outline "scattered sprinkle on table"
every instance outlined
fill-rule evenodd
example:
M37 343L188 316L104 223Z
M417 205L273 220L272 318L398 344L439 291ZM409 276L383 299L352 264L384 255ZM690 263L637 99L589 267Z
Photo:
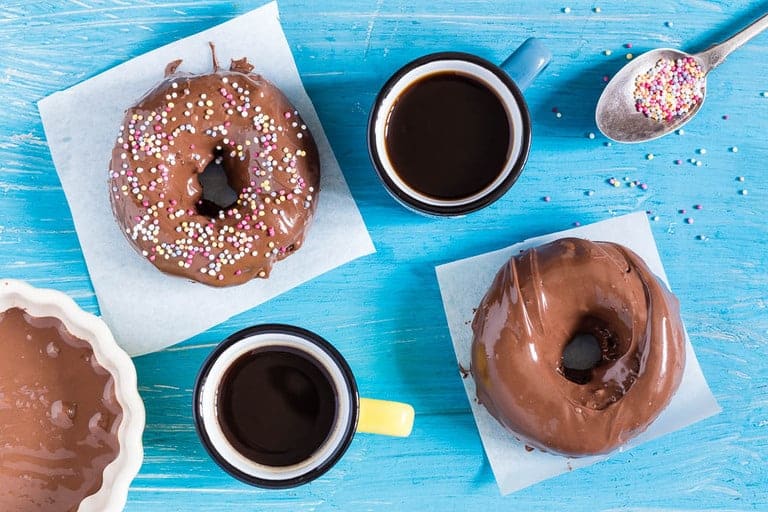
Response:
M562 10L562 12L567 14L571 12L571 8L569 7L564 7Z
M646 155L646 159L649 160L653 160L655 156L653 153L649 153Z
M746 189L742 189L740 192L740 194L744 196L748 195L748 190Z
M677 165L681 165L682 164L682 160L678 159L673 162Z
M593 12L598 13L602 12L601 11L601 8L598 6L597 6L593 8Z
M666 21L665 24L665 26L669 28L673 27L673 22L671 21Z
M605 141L607 142L604 142L604 146L609 147L613 146L611 145L613 144L609 141Z
M605 56L610 56L612 53L613 52L609 49L605 49L603 52Z
M697 235L696 239L699 240L704 240L704 241L708 239L705 235Z
M684 135L685 135L685 131L681 128L681 129L676 130L676 134L681 136Z
M579 221L575 221L574 223L573 221L573 226L577 227L581 226L581 223Z
M654 221L659 221L660 219L661 218L657 215L655 216L653 216L652 219Z
M761 93L761 96L764 97L768 97L768 91L765 91Z
M549 202L551 201L551 197L549 196L545 196L541 199L545 202Z
M625 43L624 46L625 48L630 49L631 49L633 45L631 44L633 43Z
M560 112L558 112L555 114L557 118L561 118L562 117L562 113Z
M698 210L702 210L702 208L703 208L701 204L695 204L694 207L694 209Z
M694 219L690 217L689 217L685 219L685 222L688 224L692 224L694 223Z
M746 181L744 180L746 179L742 176L738 176L740 177L737 177L737 181L742 182Z
M707 150L705 148L701 148L697 150L698 153L703 155L707 153Z
M625 57L626 57L627 60L631 60L633 58L633 54L631 53L627 53Z
M737 153L739 150L740 149L736 146L734 146L730 148L730 151L733 153Z
M591 139L595 139L596 136L594 132L589 132L587 135L588 138Z
M585 190L585 195L589 196L593 196L595 192L593 191L595 190L587 190L586 192Z
M727 114L723 115L722 118L723 120L727 120L729 119L729 115Z
M695 164L698 168L699 167L703 165L703 162L699 160L697 160Z
M685 214L687 213L686 209L679 209L678 212L680 214Z
M675 60L667 59L659 59L651 69L637 76L635 80L634 97L636 110L647 117L660 122L668 122L678 117L683 116L695 108L703 100L702 87L704 73L694 58L688 57Z

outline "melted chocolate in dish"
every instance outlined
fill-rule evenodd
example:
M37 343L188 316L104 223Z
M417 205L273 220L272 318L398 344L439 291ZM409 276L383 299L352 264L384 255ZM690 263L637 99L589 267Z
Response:
M117 433L123 411L115 398L113 377L96 361L90 343L70 335L59 319L48 317L39 318L31 316L18 307L0 313L0 459L0 510L18 512L75 512L83 499L97 491L101 487L103 470L117 456L119 449Z

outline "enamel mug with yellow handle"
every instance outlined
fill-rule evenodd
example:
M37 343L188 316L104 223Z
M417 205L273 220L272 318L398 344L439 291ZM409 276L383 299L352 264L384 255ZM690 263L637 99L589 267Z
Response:
M201 368L195 385L193 412L197 431L202 443L215 462L231 475L251 485L268 488L286 488L301 485L317 478L334 466L344 454L356 432L403 437L410 435L414 419L414 409L408 404L359 397L355 379L345 359L331 344L316 334L301 328L279 324L265 324L244 329L224 340L211 354Z

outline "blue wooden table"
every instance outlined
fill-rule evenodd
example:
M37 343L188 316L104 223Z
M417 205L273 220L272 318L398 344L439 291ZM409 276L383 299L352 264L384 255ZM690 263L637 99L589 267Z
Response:
M766 2L681 0L630 4L617 0L592 3L543 0L532 2L361 0L282 0L280 6L282 22L304 80L377 247L377 253L337 269L175 347L135 359L147 415L145 464L132 486L127 510L139 512L261 510L623 510L692 509L767 510L768 502L768 143L768 33L757 38L731 57L709 77L709 97L697 118L680 134L637 146L608 145L594 125L593 111L605 79L626 62L626 56L664 45L696 51L720 40L768 9ZM705 375L724 410L720 415L591 467L561 476L505 498L500 497L479 439L455 363L434 271L434 265L491 250L525 238L637 210L649 210L659 249ZM264 0L218 1L108 0L2 1L0 13L0 275L66 291L90 312L98 309L65 200L46 145L35 102L135 56L258 7ZM219 470L198 443L191 419L191 387L199 366L215 344L235 330L263 321L299 324L332 340L353 366L363 395L411 402L418 412L413 436L404 440L357 435L344 459L331 472L310 485L288 491L264 491L238 483ZM368 110L383 81L401 65L421 54L442 50L471 51L498 63L527 36L543 37L555 55L551 66L526 93L534 123L534 142L528 166L513 190L491 207L462 219L430 220L396 206L376 180L364 146ZM635 180L647 184L647 191L627 184Z

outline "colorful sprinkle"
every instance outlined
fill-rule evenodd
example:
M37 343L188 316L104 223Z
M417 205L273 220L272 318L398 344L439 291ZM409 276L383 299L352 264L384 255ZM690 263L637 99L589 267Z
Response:
M541 199L545 202L549 202L551 201L551 197L549 196L545 196Z
M607 142L604 142L604 146L607 147L611 147L612 145L613 144L609 141L605 141Z
M726 114L722 116L723 121L724 120L728 120L729 119L729 115Z
M561 118L562 117L562 113L561 112L557 112L556 115L557 118Z
M597 6L593 8L593 12L598 13L602 12L601 11L601 8L598 6Z
M587 138L591 139L595 139L596 136L594 132L590 132L587 134Z
M653 153L649 153L646 155L646 159L649 160L653 160L655 156Z
M676 130L676 134L681 136L684 135L685 135L685 131L681 128L681 129Z
M659 221L660 219L661 218L657 215L655 216L653 216L652 219L654 221Z
M571 8L569 7L564 7L562 10L562 12L567 14L571 12Z
M678 159L673 162L677 165L681 165L682 164L682 160Z
M698 210L702 210L702 208L703 208L701 204L695 204L694 207L694 209Z
M739 150L740 149L736 146L734 146L730 148L730 151L733 153L737 153Z
M707 150L705 148L701 148L697 150L698 153L703 155L707 153Z
M704 235L697 235L696 238L698 240L704 241L709 240L707 239L709 238Z
M587 190L586 192L585 190L585 195L590 197L594 195L594 190Z
M740 192L740 194L744 196L748 195L748 190L746 189L742 189Z
M632 43L625 43L624 46L625 48L630 49L633 47Z
M605 56L609 56L613 53L612 52L610 49L605 49L603 52L603 53Z
M669 28L673 27L673 22L671 21L666 21L665 24L665 26Z
M688 224L692 224L694 223L694 219L690 217L689 217L685 219L685 222Z
M633 54L631 53L627 53L625 56L625 57L627 60L631 60L633 58Z
M702 89L704 73L694 58L688 57L676 60L666 59L659 59L651 69L637 76L635 80L634 97L636 110L647 117L660 122L669 122L692 111L703 99Z
M742 182L746 181L744 180L746 179L742 176L738 176L740 177L737 177L737 181Z

